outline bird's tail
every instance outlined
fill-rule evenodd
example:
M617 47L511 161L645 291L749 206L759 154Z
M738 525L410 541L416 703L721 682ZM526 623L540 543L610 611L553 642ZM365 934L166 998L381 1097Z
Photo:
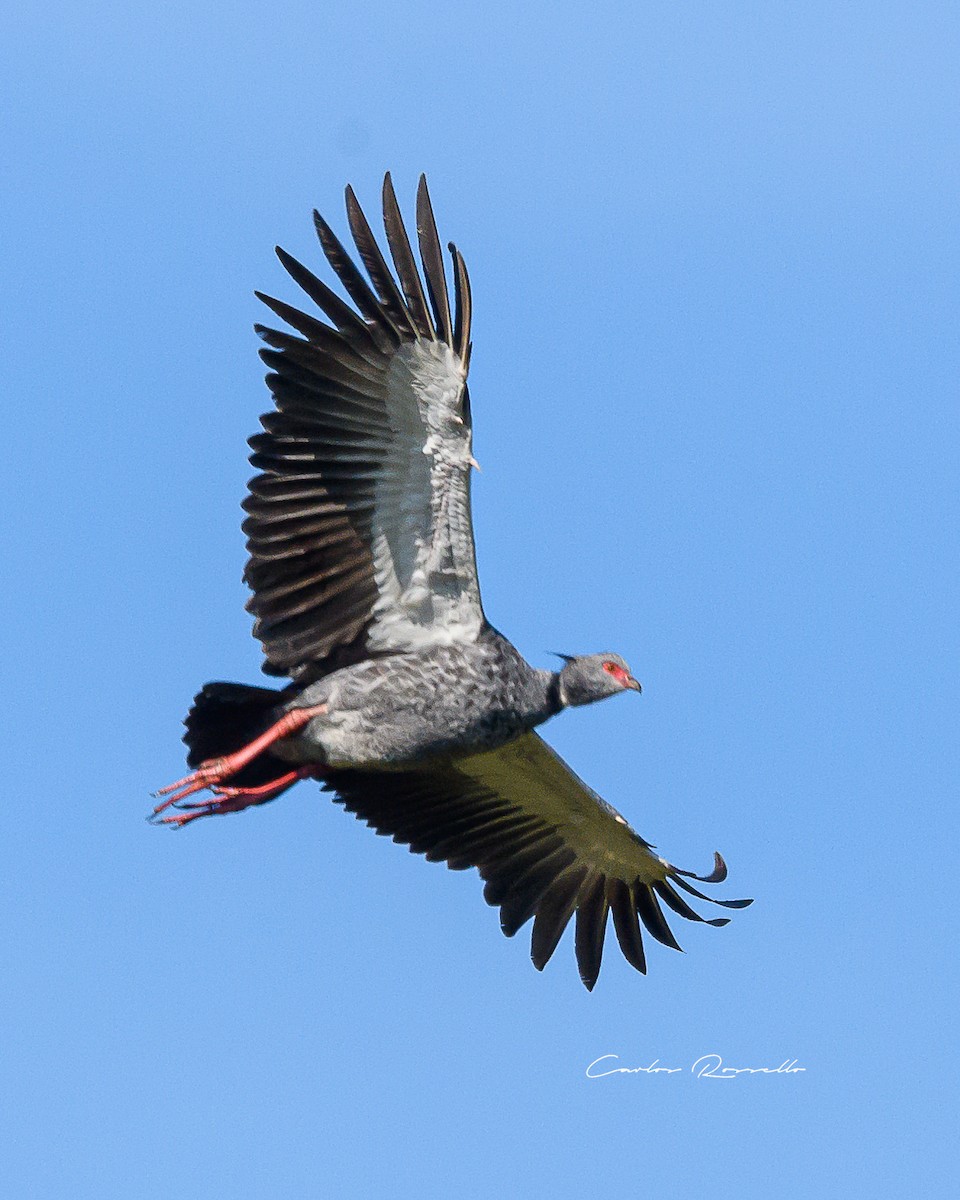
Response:
M267 729L280 715L281 692L272 689L227 682L209 682L202 687L184 721L186 731L183 739L188 748L187 762L190 767L196 767L206 760L228 755L247 745ZM289 769L289 765L265 752L230 778L230 783L245 787L259 786Z

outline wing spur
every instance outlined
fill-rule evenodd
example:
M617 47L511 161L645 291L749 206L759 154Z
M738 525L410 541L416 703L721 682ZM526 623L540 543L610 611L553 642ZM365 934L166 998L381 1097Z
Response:
M693 910L680 892L729 908L745 908L751 900L720 900L703 894L689 880L715 885L726 878L726 865L717 853L713 871L702 877L675 867L653 853L650 845L632 830L621 815L592 791L536 733L531 732L496 750L403 772L333 771L323 786L336 800L376 830L433 861L444 861L453 869L479 868L487 902L500 908L502 932L511 937L532 917L532 960L541 971L553 953L570 919L575 918L575 951L581 980L592 991L599 974L608 916L612 915L617 940L627 961L641 973L647 972L641 928L663 944L679 950L659 902L686 919L718 926L728 924L728 918L705 919Z
M420 179L417 200L417 233L423 272L418 269L388 173L383 185L383 212L391 271L350 187L346 192L347 219L369 283L319 213L313 214L321 247L352 305L278 247L283 266L327 319L322 321L270 296L256 293L295 333L258 326L276 410L260 418L264 431L251 439L251 462L259 471L244 502L249 555L244 577L254 593L249 601L268 674L297 676L325 671L373 654L422 649L441 642L473 641L485 625L476 571L470 503L471 429L466 383L470 351L471 290L462 256L452 245L454 312L451 307L439 238L424 177Z

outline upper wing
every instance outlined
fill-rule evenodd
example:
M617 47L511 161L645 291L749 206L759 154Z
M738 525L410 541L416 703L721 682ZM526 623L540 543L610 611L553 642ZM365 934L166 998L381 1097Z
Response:
M346 193L348 221L372 288L319 214L313 214L322 248L357 311L278 247L281 263L330 321L329 325L265 295L259 297L302 337L257 326L270 349L262 351L277 410L261 418L265 432L251 438L252 464L263 472L251 481L245 505L249 555L245 576L254 593L247 607L256 615L254 631L265 647L267 673L295 675L377 653L421 648L441 641L473 640L484 624L476 571L470 508L471 426L466 383L470 349L471 293L463 258L452 244L456 314L451 311L439 240L424 177L417 193L417 226L426 290L415 262L388 174L383 189L384 223L397 278L387 265L350 187Z
M646 972L640 922L656 940L680 950L659 907L658 897L678 915L703 922L675 888L728 908L744 908L751 900L717 900L703 894L685 880L719 883L727 876L723 859L716 853L714 870L704 877L680 870L655 854L619 813L592 791L536 733L531 732L498 749L408 772L332 771L325 785L341 803L381 833L457 870L476 866L485 882L484 899L500 907L502 930L511 937L533 916L532 959L538 970L546 966L574 912L576 957L582 981L591 990L599 974L608 914L612 910L615 933L625 957L638 971ZM729 919L717 918L706 923L723 926Z

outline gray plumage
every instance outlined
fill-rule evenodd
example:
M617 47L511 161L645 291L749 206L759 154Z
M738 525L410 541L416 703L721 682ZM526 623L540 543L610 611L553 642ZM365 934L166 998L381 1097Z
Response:
M568 658L559 672L532 668L484 616L477 579L470 505L472 423L467 382L472 304L464 259L452 245L453 310L429 195L422 177L417 198L417 231L423 275L417 266L388 174L382 197L391 271L350 188L347 192L347 217L366 279L322 217L314 215L321 246L352 305L280 249L281 263L326 317L326 322L265 295L260 297L295 333L260 327L275 409L262 418L264 432L251 439L256 476L245 503L254 632L264 645L266 672L293 678L282 692L233 684L206 684L187 719L188 764L198 769L169 800L192 811L163 820L175 824L265 802L305 775L316 775L339 802L384 834L454 868L477 867L508 936L533 918L532 957L542 969L572 917L579 974L589 989L597 982L608 913L625 958L645 971L641 926L664 944L676 946L658 902L690 920L702 921L676 889L707 899L687 881L721 882L727 871L718 854L711 874L694 877L657 856L618 813L582 783L533 731L562 710L639 688L622 657L608 653ZM187 806L183 798L206 787L215 799ZM736 908L750 901L713 901Z
M314 719L300 734L276 750L277 755L290 761L322 762L333 768L397 768L469 750L493 749L537 725L559 711L554 673L531 668L506 639L488 627L473 643L434 647L419 653L375 658L337 671L305 688L287 707L327 704L329 713Z

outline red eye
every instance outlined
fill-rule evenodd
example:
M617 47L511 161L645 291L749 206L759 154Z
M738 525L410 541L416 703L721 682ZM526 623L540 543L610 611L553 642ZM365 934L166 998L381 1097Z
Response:
M605 661L602 665L603 669L609 674L623 687L633 686L633 682L630 678L629 674L622 666L615 662L611 661Z

